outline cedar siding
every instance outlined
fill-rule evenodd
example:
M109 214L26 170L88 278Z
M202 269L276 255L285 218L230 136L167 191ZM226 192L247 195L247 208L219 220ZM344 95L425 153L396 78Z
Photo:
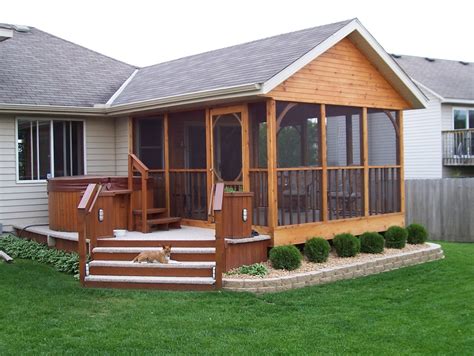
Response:
M268 95L278 100L321 103L326 104L393 109L401 109L410 108L410 106L348 38L345 38L311 62L271 91Z

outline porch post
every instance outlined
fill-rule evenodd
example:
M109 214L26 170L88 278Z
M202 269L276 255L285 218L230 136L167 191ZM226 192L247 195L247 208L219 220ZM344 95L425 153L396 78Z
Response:
M369 172L368 149L368 133L367 112L367 108L363 106L362 111L362 126L363 148L363 155L364 177L364 216L367 217L369 216Z
M398 110L398 129L399 127L398 133L399 137L398 138L398 163L400 167L400 212L404 214L405 212L405 193L404 170L404 141L403 134L404 130L403 119L403 110Z
M278 225L278 211L277 188L277 144L276 115L276 103L274 99L267 99L266 103L267 127L267 156L268 178L268 202L269 206L268 211L268 224L272 233Z
M207 194L207 206L208 212L210 207L212 204L211 200L212 182L212 158L213 160L212 153L211 141L212 137L211 135L212 127L212 122L209 108L206 108L205 111L206 139L206 172ZM210 214L208 216L208 222L212 222Z
M169 117L167 112L164 115L163 127L164 135L164 158L165 180L165 192L166 210L167 210L166 214L168 217L171 216L170 211L170 184L169 161L169 128L168 121Z
M328 192L327 158L327 144L326 135L327 131L326 126L326 108L325 104L321 104L320 110L321 110L320 117L321 115L320 133L321 153L320 151L321 156L322 178L322 183L321 192L322 190L321 199L322 199L321 206L322 212L321 217L324 222L328 220Z
M244 104L242 107L241 120L242 118L242 174L243 192L250 192L250 185L249 172L250 166L249 162L250 158L249 135L249 124L248 109L248 105Z

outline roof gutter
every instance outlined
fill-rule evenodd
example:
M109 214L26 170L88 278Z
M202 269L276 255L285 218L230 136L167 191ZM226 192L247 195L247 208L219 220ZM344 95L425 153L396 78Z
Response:
M465 99L461 99L443 98L445 99L441 102L444 104L450 104L467 105L474 105L474 100Z
M203 102L228 99L262 94L261 88L260 84L253 83L242 85L192 93L149 100L114 106L107 105L96 105L92 107L59 106L37 105L9 104L0 104L0 113L19 114L36 114L84 116L110 116L127 114L139 111L157 109Z
M102 107L87 107L65 106L32 105L16 104L6 104L0 103L0 113L13 114L37 114L62 115L85 116L106 116L106 109Z
M128 104L121 104L114 106L108 106L106 109L108 114L126 114L147 109L145 110L150 110L190 104L211 101L254 95L262 94L261 84L255 83L247 84L210 90L202 91L181 95L172 96L136 102Z

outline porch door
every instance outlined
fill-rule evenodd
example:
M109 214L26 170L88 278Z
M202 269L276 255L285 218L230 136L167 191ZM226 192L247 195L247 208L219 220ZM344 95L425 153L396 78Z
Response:
M237 191L241 191L248 190L248 158L247 111L246 106L236 106L234 107L211 109L211 121L212 125L211 136L211 142L212 162L211 167L213 183L220 182L224 182L227 187L231 187Z

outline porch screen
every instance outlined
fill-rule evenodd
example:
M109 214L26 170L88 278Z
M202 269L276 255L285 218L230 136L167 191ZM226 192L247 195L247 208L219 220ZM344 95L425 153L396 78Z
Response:
M135 143L136 141L136 148L135 152L137 152L140 159L149 169L163 169L163 121L162 117L157 117L155 118L145 118L137 120L136 123L137 129L135 130L136 134Z

